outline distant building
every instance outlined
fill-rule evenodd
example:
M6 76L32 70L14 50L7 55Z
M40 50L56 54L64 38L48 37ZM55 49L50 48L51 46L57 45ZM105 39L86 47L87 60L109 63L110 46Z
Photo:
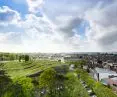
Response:
M59 61L61 61L63 56L59 55L53 55L49 57L50 60Z
M117 72L117 63L109 63L111 64L107 64L109 69Z
M99 81L103 84L107 86L112 87L113 90L116 91L117 91L117 73L114 71L112 71L108 69L99 68L95 68L95 70L92 70L92 73L94 74L92 74L95 80L96 79L98 81Z
M71 71L75 69L75 65L73 64L71 64L69 68L70 71L71 69Z
M99 82L101 79L108 78L109 78L109 76L113 75L117 76L117 73L108 69L99 68L95 68L94 73L94 77L97 81L99 79ZM100 78L98 78L98 77L99 77Z
M78 61L82 59L78 57L66 56L62 58L61 61L61 62L74 61Z

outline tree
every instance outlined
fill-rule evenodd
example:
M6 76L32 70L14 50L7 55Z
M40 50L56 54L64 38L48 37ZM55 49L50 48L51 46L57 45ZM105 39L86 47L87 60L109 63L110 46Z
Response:
M32 79L27 77L16 77L18 78L14 78L14 84L19 85L21 86L19 88L23 91L21 92L22 96L20 97L34 97L34 90L33 92L34 88L33 83L32 84ZM13 95L12 97L14 97Z
M0 90L0 95L2 94L2 96L1 95L0 97L36 97L34 95L34 87L32 83L32 79L30 78L24 77L20 77L18 78L14 78L12 82L11 81L11 85L10 83L7 87L5 85L4 89L5 87L4 92L2 87L2 92ZM2 82L3 84L3 81Z
M56 71L52 68L50 68L46 70L40 75L39 80L39 86L42 90L47 91L50 93L51 97L52 97L54 89L55 89L56 81Z
M19 56L19 62L21 62L21 56Z
M75 61L68 63L70 64L74 64L76 68L81 67L79 68L83 68L84 64L85 66L87 62L86 60L78 60L80 61Z
M12 82L12 80L6 75L4 70L0 70L0 97L3 95L4 95L4 94L7 90L7 89Z
M63 96L61 97L89 97L87 92L80 82L80 79L79 81L76 75L75 77L75 73L67 73L66 75L67 81L66 79L64 83L65 87L64 92L63 91Z
M28 61L29 61L29 55L25 55L24 60L25 58L25 62Z

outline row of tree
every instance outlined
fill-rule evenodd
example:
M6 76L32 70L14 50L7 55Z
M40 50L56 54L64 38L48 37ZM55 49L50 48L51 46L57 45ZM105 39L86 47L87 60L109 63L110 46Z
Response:
M18 54L10 53L0 53L0 61L7 61L14 60L18 60L19 57Z
M0 53L0 61L8 61L17 60L21 61L22 60L29 61L30 57L29 59L29 55L18 54L12 53Z
M19 58L19 62L22 62L20 61L25 60L25 62L30 60L30 59L29 55L20 55Z

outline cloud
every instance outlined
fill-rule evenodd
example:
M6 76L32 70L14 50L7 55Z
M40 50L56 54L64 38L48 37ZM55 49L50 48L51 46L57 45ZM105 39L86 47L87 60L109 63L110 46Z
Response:
M29 7L29 11L33 13L36 13L40 11L38 10L42 7L44 0L27 0L27 3Z
M61 31L64 36L69 38L70 37L74 36L74 32L72 30L83 22L83 19L79 17L73 16L58 16L56 19L56 21L58 25L57 24L57 29L58 29L60 33Z
M66 49L65 48L63 44L63 43L60 42L63 41L63 40L60 35L61 34L56 33L55 30L53 23L50 22L46 16L41 17L37 17L37 16L33 14L29 14L26 16L26 20L23 22L22 23L23 26L25 30L26 36L23 37L23 41L24 49L27 49L27 46L29 51L34 51L49 52L54 52L58 51L60 52L61 50L61 45L63 45L62 47L62 48ZM31 45L31 47L28 46Z
M94 8L90 10L89 9L86 13L86 18L89 22L90 24L90 28L87 33L87 37L91 40L92 40L96 41L94 42L97 43L100 48L101 46L101 50L103 51L114 50L112 49L116 48L116 44L115 44L117 41L116 37L117 33L117 18L116 20L117 12L117 3L115 0L114 2L103 7L100 5L99 7L98 5Z
M28 7L30 12L29 13L25 15L25 19L22 19L22 18L18 12L13 10L8 7L3 7L0 9L0 13L2 13L1 18L2 23L0 23L0 39L1 45L0 43L1 50L7 51L28 52L81 52L100 51L107 51L116 50L117 41L116 37L117 33L117 18L116 20L117 12L117 4L116 0L111 0L113 1L107 0L81 0L74 0L74 2L71 0L63 0L61 3L61 0L45 0L47 1L39 0L27 0ZM80 30L82 32L79 32L78 28L81 27L82 24L86 26ZM38 15L38 14L42 13L42 16Z
M4 48L7 50L5 51L9 51L12 45L13 47L15 46L17 48L16 46L21 49L18 49L17 52L35 52L33 51L42 52L60 52L69 51L73 51L73 44L69 44L74 42L74 37L69 38L69 40L66 40L66 38L62 37L58 30L56 30L56 26L45 17L47 16L41 17L37 17L36 15L32 14L28 14L26 17L25 21L20 21L20 23L19 23L24 31L23 33L19 32L20 33L13 32L15 33L8 32L5 34L2 33L2 39L1 43L6 44L5 46L4 44L2 48L7 46L8 49ZM79 36L76 35L75 37L80 39ZM15 48L11 50L13 51L17 51L16 50ZM19 27L18 25L17 27Z
M7 25L9 23L14 24L12 23L16 24L19 20L20 22L21 17L20 19L20 14L18 12L11 9L7 6L2 6L4 7L0 7L0 24L4 24Z
M0 33L0 44L5 44L9 45L13 44L18 45L21 43L21 33L19 32L15 33L17 32L10 32L6 33Z

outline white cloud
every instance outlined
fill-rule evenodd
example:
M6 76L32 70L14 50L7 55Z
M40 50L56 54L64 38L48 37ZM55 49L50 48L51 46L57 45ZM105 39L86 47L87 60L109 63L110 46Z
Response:
M0 25L5 24L7 29L9 28L11 24L13 25L12 29L16 29L19 31L8 31L4 30L4 29L0 30L0 46L1 50L5 51L30 52L74 52L79 51L77 52L102 51L108 51L115 50L117 46L117 38L116 40L117 32L117 18L116 20L117 12L117 5L116 1L115 1L111 3L107 3L108 0L105 0L101 3L96 0L95 1L89 0L87 2L84 0L81 2L82 4L79 3L78 0L75 0L76 3L70 3L71 1L69 0L66 2L63 0L64 2L59 1L54 4L55 3L53 0L48 0L47 2L51 4L50 5L46 5L46 4L46 0L44 6L43 4L43 0L27 0L27 3L29 7L30 14L25 15L25 20L22 20L19 13L16 11L12 10L8 7L3 7L5 8L0 9L1 13L5 13L9 11L14 14L12 15L10 14L11 17L5 21L1 21L4 23ZM82 34L84 34L84 36L81 35L77 29L84 21L85 21L89 22L89 26L87 26L86 32ZM41 7L43 15L39 17L39 16L36 15L39 11ZM81 4L85 5L87 6L80 6ZM53 5L51 1L53 1L54 2ZM93 5L96 4L95 6ZM61 6L64 5L66 6Z
M7 6L2 6L4 7L0 7L0 25L5 25L12 24L16 24L21 20L20 15L18 12L11 9Z
M27 0L27 3L29 7L29 11L33 13L39 12L39 9L42 7L44 0Z
M101 6L99 7L98 5L94 8L90 10L89 9L86 13L86 17L85 18L89 21L90 25L90 29L88 30L86 34L89 40L91 40L96 41L94 42L98 45L98 49L100 46L102 52L103 51L109 51L114 49L115 47L116 49L116 44L115 44L117 41L116 37L117 35L117 18L116 20L117 14L117 3L115 0L114 2L103 7Z
M80 36L77 35L70 38L66 38L61 35L63 33L59 33L59 30L56 30L56 25L55 25L46 18L46 16L42 17L37 17L36 15L32 14L28 14L25 21L22 21L19 23L24 30L23 35L19 32L19 34L15 33L8 32L3 34L2 33L4 40L1 42L7 44L5 45L2 44L3 47L1 48L5 48L6 51L10 51L12 46L16 48L11 49L13 50L11 51L24 52L55 52L66 52L76 50L73 48L77 48L73 45L77 45L78 47L77 42L81 42L80 41L80 40ZM78 37L79 39L79 40L76 40L76 42L74 42ZM14 37L16 37L20 40L15 40L17 39ZM20 41L22 43L17 43ZM17 46L18 48L16 51ZM6 47L7 45L7 49ZM17 37L18 36L20 37Z
M13 44L18 45L20 44L22 40L21 39L21 33L19 32L15 33L17 32L9 32L5 33L0 33L0 44L5 44L9 45Z

